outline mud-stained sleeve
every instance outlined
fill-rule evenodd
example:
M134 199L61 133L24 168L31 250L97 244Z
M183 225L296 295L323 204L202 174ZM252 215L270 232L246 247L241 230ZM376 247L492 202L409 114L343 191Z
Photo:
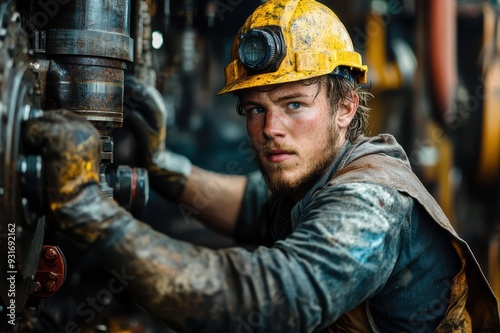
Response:
M275 248L279 248L297 258L297 266L291 265L296 273L292 275L297 285L301 285L297 297L310 306L303 306L301 310L309 325L324 327L325 322L335 319L378 293L388 281L399 255L404 235L408 230L412 204L412 199L391 188L376 184L362 183L352 183L335 186L328 186L317 193L304 209L297 226L292 235L285 240L276 243Z
M278 242L271 248L261 246L252 252L239 248L212 250L175 240L154 231L148 226L135 220L130 216L121 218L109 224L96 249L101 255L102 265L122 276L130 293L147 309L179 331L198 332L315 332L325 328L341 315L373 294L385 283L395 262L399 246L400 225L405 213L404 197L384 187L355 184L322 192L307 208L301 223L288 239Z
M268 202L269 192L260 172L257 171L247 175L247 182L242 202L235 229L234 239L241 244L250 244L257 245L268 244L270 241L270 235L268 234L269 212L269 206Z

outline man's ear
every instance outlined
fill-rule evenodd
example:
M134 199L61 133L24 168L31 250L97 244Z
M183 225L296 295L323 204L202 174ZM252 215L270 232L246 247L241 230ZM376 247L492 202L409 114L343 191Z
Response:
M351 92L350 98L344 99L339 102L339 107L337 111L336 117L337 125L341 128L347 128L351 122L355 115L358 108L359 102L359 97L357 93Z

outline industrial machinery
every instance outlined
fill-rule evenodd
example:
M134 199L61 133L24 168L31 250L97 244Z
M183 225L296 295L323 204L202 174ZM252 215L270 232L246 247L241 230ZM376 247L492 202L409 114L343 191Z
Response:
M54 236L44 212L43 162L35 149L24 141L24 126L27 121L51 110L64 109L70 110L89 120L101 134L100 176L101 190L134 213L141 210L147 202L149 193L147 170L114 163L114 143L110 132L123 125L124 85L125 71L129 68L134 56L134 41L130 35L130 14L133 7L141 6L142 1L54 1L0 1L0 111L1 115L0 136L0 174L0 239L2 272L0 288L1 331L25 331L36 330L42 300L54 296L65 282L67 270L65 255L58 246L46 242ZM142 35L137 40L142 41Z
M2 2L0 6L1 33L0 44L1 59L0 70L1 101L0 105L1 121L0 129L1 141L0 157L1 168L0 192L1 198L0 211L1 221L0 226L1 244L2 259L1 257L2 281L14 277L14 283L2 284L0 292L3 306L9 314L14 313L9 318L15 319L15 309L23 306L34 289L35 275L43 244L45 225L42 209L42 160L25 146L23 140L23 123L40 111L39 106L40 88L35 74L31 67L34 55L29 45L26 33L21 26L21 17L10 2Z

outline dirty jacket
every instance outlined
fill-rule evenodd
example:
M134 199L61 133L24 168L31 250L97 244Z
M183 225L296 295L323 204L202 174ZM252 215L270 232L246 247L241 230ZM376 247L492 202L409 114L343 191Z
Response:
M478 332L498 332L498 315L496 301L466 244L458 238L441 212L436 217L428 212L438 210L437 204L429 208L417 199L423 187L413 179L408 179L418 191L404 191L377 176L377 168L366 167L371 173L371 179L350 177L346 167L357 161L364 161L353 170L363 168L368 156L395 159L394 167L409 169L408 161L402 149L390 135L366 138L352 144L346 143L329 169L300 202L295 204L286 197L269 195L256 175L250 176L237 228L236 239L244 243L257 245L255 249L237 248L213 250L178 241L156 232L146 225L135 220L120 207L107 205L106 210L95 210L90 220L110 219L105 232L95 245L104 266L127 277L127 289L147 309L179 331L202 332L319 332L329 330L336 332L430 332L443 325L443 316L454 313L441 332L468 332L471 325Z
M337 259L336 268L344 273L344 282L334 279L330 282L336 296L336 308L349 314L343 316L330 328L335 332L469 332L474 327L474 332L499 331L496 301L468 246L459 238L442 211L411 170L405 153L392 136L382 135L374 138L364 138L352 144L346 143L328 171L300 202L293 206L285 197L272 197L265 202L263 211L250 210L261 216L254 216L239 225L240 241L256 242L265 239L270 245L280 239L286 240L294 230L314 219L329 225L333 245L314 239L328 258ZM269 223L256 228L250 221L255 218ZM262 192L251 200L262 198ZM291 207L290 214L286 214L287 206ZM254 193L259 186L256 179ZM471 282L474 290L467 289ZM357 304L352 312L347 310ZM331 280L331 275L322 277ZM262 215L272 217L266 220Z

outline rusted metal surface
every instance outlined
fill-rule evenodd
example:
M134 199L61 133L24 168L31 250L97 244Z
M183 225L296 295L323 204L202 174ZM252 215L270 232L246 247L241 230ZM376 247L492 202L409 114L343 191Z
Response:
M43 298L48 298L54 296L56 292L60 289L64 282L66 277L66 263L63 254L57 246L44 245L40 257L34 281L34 285L33 296Z
M117 60L83 57L64 57L51 61L47 77L46 102L45 109L66 109L74 112L92 122L101 130L108 130L114 127L121 127L123 120L123 85L125 64Z
M46 31L46 40L45 51L50 62L46 79L47 83L45 109L59 109L64 108L75 112L92 122L107 136L113 127L121 127L123 120L123 94L124 72L127 66L127 62L133 61L133 41L130 35L130 2L117 0L106 1L94 0L87 1L77 0L59 6L54 18L44 26L42 30Z
M102 189L112 198L114 189L107 183L106 169L113 162L112 139L110 134L114 128L121 127L123 123L124 83L125 71L134 58L134 42L130 35L131 15L131 0L126 0L74 0L60 4L52 19L39 29L38 35L45 36L46 40L39 53L50 62L45 78L45 96L43 108L47 110L67 109L90 121L99 130L103 148L112 148L107 150L103 149L100 162L99 178ZM36 6L43 6L38 2Z
M133 60L133 41L130 37L130 5L129 1L112 0L108 1L94 0L75 0L60 6L54 18L47 25L47 54L52 55L59 55L63 54L81 56L100 56L131 61Z

